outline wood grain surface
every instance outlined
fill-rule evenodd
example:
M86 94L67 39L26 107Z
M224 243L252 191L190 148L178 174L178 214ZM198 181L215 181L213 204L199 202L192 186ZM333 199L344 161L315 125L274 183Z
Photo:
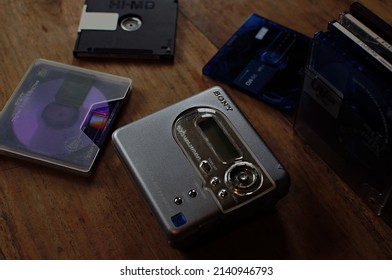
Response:
M322 1L306 0L213 0L179 0L175 61L170 63L112 60L76 60L72 54L84 0L26 0L20 1L0 0L0 109L4 106L33 60L42 58L132 78L135 86L115 125L115 129L212 86L219 85L224 87L289 172L292 180L289 194L279 202L275 210L258 216L218 235L214 234L193 248L184 251L175 249L168 245L157 222L142 199L133 180L127 174L108 139L96 163L92 176L86 178L8 157L0 156L0 259L388 259L392 259L392 230L363 203L356 195L293 131L293 114L285 114L240 92L202 75L201 69L252 12L311 36L317 31L326 29L327 23L349 8L351 1L331 0ZM383 0L362 0L364 4L392 24L392 2Z

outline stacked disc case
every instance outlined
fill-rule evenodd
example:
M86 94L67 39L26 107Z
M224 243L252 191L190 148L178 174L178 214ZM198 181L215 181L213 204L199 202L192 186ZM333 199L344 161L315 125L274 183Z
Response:
M392 167L392 145L391 141L392 133L392 66L389 60L392 50L390 43L379 35L381 31L374 25L372 30L358 19L366 12L366 18L373 18L375 23L381 22L380 18L365 7L358 3L353 3L349 12L343 12L339 20L330 22L325 32L318 32L314 35L308 63L306 69L303 90L294 128L303 138L364 200L377 214L382 216L391 223L391 213L385 210L389 202L392 189L392 177L390 171ZM392 29L389 25L383 22L383 29Z

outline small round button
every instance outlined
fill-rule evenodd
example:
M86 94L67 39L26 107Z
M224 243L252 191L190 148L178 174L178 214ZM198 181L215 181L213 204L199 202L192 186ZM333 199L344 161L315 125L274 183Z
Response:
M175 197L174 199L174 203L177 205L181 205L183 201L181 197Z
M223 198L227 197L228 193L227 190L223 189L218 193L218 194L221 199L225 199Z
M197 195L197 191L193 189L189 191L188 194L191 198L195 198Z
M213 177L210 182L213 186L216 186L220 184L220 181L218 177Z

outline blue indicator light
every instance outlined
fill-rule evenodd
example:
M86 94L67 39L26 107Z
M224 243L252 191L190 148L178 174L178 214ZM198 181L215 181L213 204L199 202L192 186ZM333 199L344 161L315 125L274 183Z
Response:
M171 217L171 219L175 227L179 227L185 224L187 221L184 215L181 212Z

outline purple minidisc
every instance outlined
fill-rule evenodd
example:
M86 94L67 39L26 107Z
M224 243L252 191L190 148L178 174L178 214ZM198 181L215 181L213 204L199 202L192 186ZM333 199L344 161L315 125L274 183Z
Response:
M122 103L131 90L132 79L112 75L41 59L37 59L29 69L4 108L0 115L0 153L24 158L84 174L89 174L93 164L113 121L119 110Z

